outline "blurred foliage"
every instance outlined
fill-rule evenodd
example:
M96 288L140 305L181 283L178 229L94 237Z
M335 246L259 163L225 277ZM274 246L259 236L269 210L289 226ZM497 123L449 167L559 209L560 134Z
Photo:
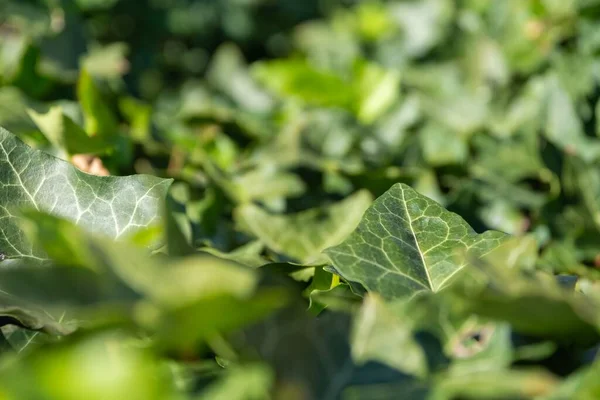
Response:
M0 1L0 127L0 203L0 399L509 399L599 399L597 348L600 341L600 33L598 0L5 0ZM87 172L107 171L110 177L84 175L67 162ZM89 166L76 163L84 154Z

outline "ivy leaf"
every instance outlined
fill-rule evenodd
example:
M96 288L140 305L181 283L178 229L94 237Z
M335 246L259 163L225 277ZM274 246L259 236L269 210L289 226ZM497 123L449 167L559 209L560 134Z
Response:
M367 290L377 292L389 299L413 295L425 291L437 292L448 286L454 276L468 264L466 253L482 256L497 247L508 236L499 232L489 231L483 234L477 234L459 215L449 212L437 203L404 184L397 184L375 201L365 214L357 229L342 243L325 251L342 277L349 281L362 284Z
M103 97L101 92L94 81L91 75L84 69L82 69L80 75L77 86L77 93L85 118L85 131L91 136L109 137L115 134L117 130L117 122L115 118Z
M71 220L88 231L117 239L133 233L138 229L157 223L160 215L160 207L172 181L144 175L125 177L99 177L86 174L68 163L45 153L30 148L6 130L0 128L0 227L0 249L8 258L23 259L30 261L43 261L46 257L39 249L35 249L27 240L19 225L18 210L27 208L45 212Z
M320 262L320 256L323 250L344 240L358 224L362 215L373 199L367 191L360 191L342 201L326 207L310 209L299 213L288 215L276 215L267 213L262 209L251 204L245 205L239 208L236 215L239 224L266 244L270 249L306 264Z
M598 159L600 155L600 143L586 136L583 125L577 114L576 106L566 90L561 86L559 81L551 76L548 83L548 100L545 130L545 135L549 141L553 143L567 153L578 155L587 162L592 162Z
M427 361L425 353L414 337L413 329L416 321L407 315L406 307L407 303L403 302L398 304L386 304L378 295L368 295L365 300L354 322L354 327L352 337L352 351L353 359L358 362L376 361L398 370L404 373L422 377L427 373Z
M68 116L63 111L61 106L51 107L46 114L37 113L33 110L28 110L28 114L51 143L59 149L63 149L69 154L96 154L107 153L112 147L111 143L103 138L99 137L91 137Z

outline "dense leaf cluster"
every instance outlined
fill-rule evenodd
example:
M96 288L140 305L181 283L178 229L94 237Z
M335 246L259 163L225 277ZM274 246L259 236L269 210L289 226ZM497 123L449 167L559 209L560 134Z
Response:
M0 399L140 399L535 399L600 399L598 348L600 341L600 147L600 0L3 0L0 11Z

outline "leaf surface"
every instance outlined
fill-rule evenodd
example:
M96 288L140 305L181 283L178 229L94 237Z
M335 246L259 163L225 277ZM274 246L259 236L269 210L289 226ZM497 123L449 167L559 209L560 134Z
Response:
M33 150L7 131L0 127L0 222L0 251L10 258L24 259L43 261L46 255L31 246L19 225L18 209L32 209L49 213L72 221L88 231L117 239L130 234L138 229L158 222L161 204L172 181L144 175L124 177L99 177L85 174L70 164L40 151Z
M490 231L479 235L459 216L446 210L437 203L404 184L396 184L376 201L367 211L357 229L341 244L326 250L336 269L345 279L362 284L366 289L379 293L388 299L412 295L424 291L438 292L448 285L450 281L467 263L464 251L482 255L497 247L507 235L499 232Z

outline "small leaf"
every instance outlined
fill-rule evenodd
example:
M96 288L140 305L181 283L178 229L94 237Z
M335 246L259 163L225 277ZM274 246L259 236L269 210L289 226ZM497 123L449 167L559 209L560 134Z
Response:
M365 191L361 191L344 200L328 207L312 209L292 215L272 215L253 205L247 205L240 208L237 214L237 220L271 249L304 263L317 262L323 250L344 240L356 226L365 210L371 202L371 195Z
M116 134L117 122L115 117L103 98L103 97L92 77L87 70L82 69L77 86L77 93L85 118L85 130L89 136L109 137Z
M29 115L49 141L57 148L65 151L70 155L79 153L88 154L96 154L105 153L113 147L112 144L100 137L89 137L83 129L64 113L62 107L58 106L52 108L45 114L38 113L33 110L28 110Z
M353 96L353 87L333 73L317 69L304 60L290 59L256 63L253 67L253 72L258 80L262 81L267 87L280 95L297 99L313 105L328 106L349 107Z
M375 361L381 362L404 373L423 377L427 371L427 362L424 351L414 338L413 326L414 322L407 316L403 306L407 303L388 305L378 295L368 295L355 321L352 339L352 352L353 358L356 362Z
M507 237L504 233L490 231L479 235L459 216L446 210L440 205L404 184L396 184L368 209L356 231L347 238L342 244L326 250L326 254L330 257L337 271L347 280L360 283L367 289L379 293L389 299L405 296L410 296L423 291L437 292L448 286L454 276L468 264L466 254L458 254L467 251L481 256L495 248Z
M547 139L568 153L580 155L579 156L587 162L596 161L600 155L600 142L586 136L582 122L577 113L576 106L569 95L556 78L553 77L549 79L548 88L548 100L545 133Z
M365 124L369 124L375 122L380 117L398 100L399 94L400 75L397 71L384 69L373 63L361 63L358 67L356 73L356 113L359 120Z

